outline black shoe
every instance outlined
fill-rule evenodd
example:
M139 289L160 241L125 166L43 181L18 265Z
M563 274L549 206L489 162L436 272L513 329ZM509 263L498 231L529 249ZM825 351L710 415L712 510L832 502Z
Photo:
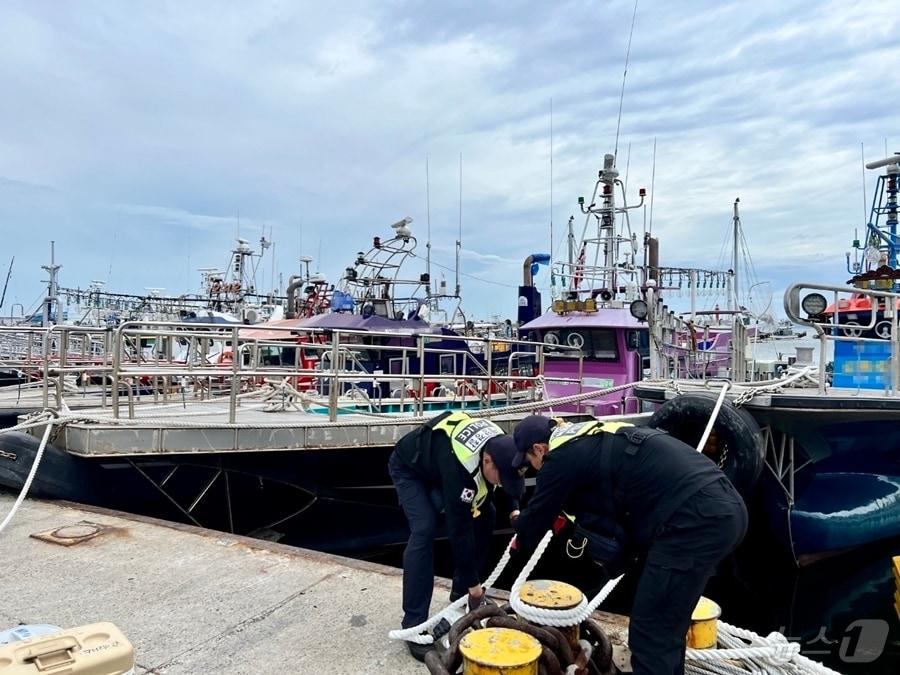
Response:
M434 644L420 644L412 642L406 642L410 653L417 661L424 662L427 653L435 649Z

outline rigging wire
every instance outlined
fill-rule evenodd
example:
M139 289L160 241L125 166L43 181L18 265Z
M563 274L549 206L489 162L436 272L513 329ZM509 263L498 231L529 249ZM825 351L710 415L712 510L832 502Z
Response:
M494 285L507 288L518 288L517 286L487 279L468 273L460 271L459 275L465 277L488 284ZM431 265L447 271L454 272L454 268L444 265L432 260ZM409 256L423 260L422 256L410 251Z

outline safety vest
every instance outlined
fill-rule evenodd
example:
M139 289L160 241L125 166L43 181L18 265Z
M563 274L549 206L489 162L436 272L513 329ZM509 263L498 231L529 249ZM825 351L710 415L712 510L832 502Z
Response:
M595 420L578 423L568 423L559 421L551 433L549 441L549 452L557 449L566 443L580 437L593 436L603 433L616 433L620 428L633 426L633 424L625 422L602 422ZM575 516L564 511L563 515L572 523L576 522Z
M633 424L625 422L602 422L595 420L585 422L572 424L566 423L557 424L551 433L549 441L549 450L552 451L572 440L579 437L597 435L601 433L615 433L621 428L634 426Z
M472 418L463 412L452 412L435 425L433 429L439 429L447 433L451 442L451 446L455 456L476 483L476 491L472 501L472 514L474 518L480 515L480 507L488 496L488 490L487 483L481 471L481 451L489 440L504 433L501 428L489 420L477 418Z

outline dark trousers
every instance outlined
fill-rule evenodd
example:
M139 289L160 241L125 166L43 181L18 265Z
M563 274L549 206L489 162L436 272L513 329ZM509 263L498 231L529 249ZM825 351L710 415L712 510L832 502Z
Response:
M434 542L438 533L439 517L443 507L443 498L439 486L423 480L392 452L388 464L389 472L397 492L399 502L408 521L410 536L403 555L403 608L404 616L401 626L407 628L420 624L428 618L434 584ZM482 507L480 516L472 521L475 535L479 570L483 569L489 550L495 512L493 505L488 503ZM451 595L456 598L466 593L468 589L454 577Z
M693 609L718 563L737 547L743 538L747 527L747 511L742 499L728 480L724 478L703 488L679 507L657 534L647 553L646 563L639 579L630 619L629 640L634 675L681 675L684 671L685 639Z

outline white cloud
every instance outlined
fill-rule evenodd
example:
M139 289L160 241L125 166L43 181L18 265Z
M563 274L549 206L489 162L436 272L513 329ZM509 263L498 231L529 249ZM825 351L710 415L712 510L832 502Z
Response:
M337 275L359 248L401 216L412 215L418 235L425 234L425 156L430 164L430 212L435 249L444 263L451 259L459 215L459 154L463 153L463 271L500 283L517 285L525 255L548 248L551 216L558 240L580 194L589 197L604 153L614 145L624 55L633 5L631 0L601 4L578 1L514 6L496 1L471 4L348 1L339 8L312 2L125 4L103 1L53 6L20 1L0 7L0 177L0 222L17 257L16 293L37 294L47 238L64 242L65 273L74 284L97 277L96 268L129 270L112 281L137 288L169 284L159 275L189 276L189 260L214 263L230 245L239 210L247 228L274 226L281 270L290 272L301 250L319 257L322 271ZM804 262L824 280L843 280L843 251L863 217L858 143L865 140L867 158L881 154L895 116L898 19L893 2L710 2L683 4L643 1L638 10L619 141L619 166L623 174L630 147L629 188L650 187L652 142L657 139L653 229L661 237L664 263L712 265L730 226L732 200L741 196L745 229L757 263L772 271L779 289ZM469 311L514 313L515 293L480 292L475 280L467 280ZM550 204L550 98L554 109L553 198ZM644 214L636 211L633 223L640 229Z

